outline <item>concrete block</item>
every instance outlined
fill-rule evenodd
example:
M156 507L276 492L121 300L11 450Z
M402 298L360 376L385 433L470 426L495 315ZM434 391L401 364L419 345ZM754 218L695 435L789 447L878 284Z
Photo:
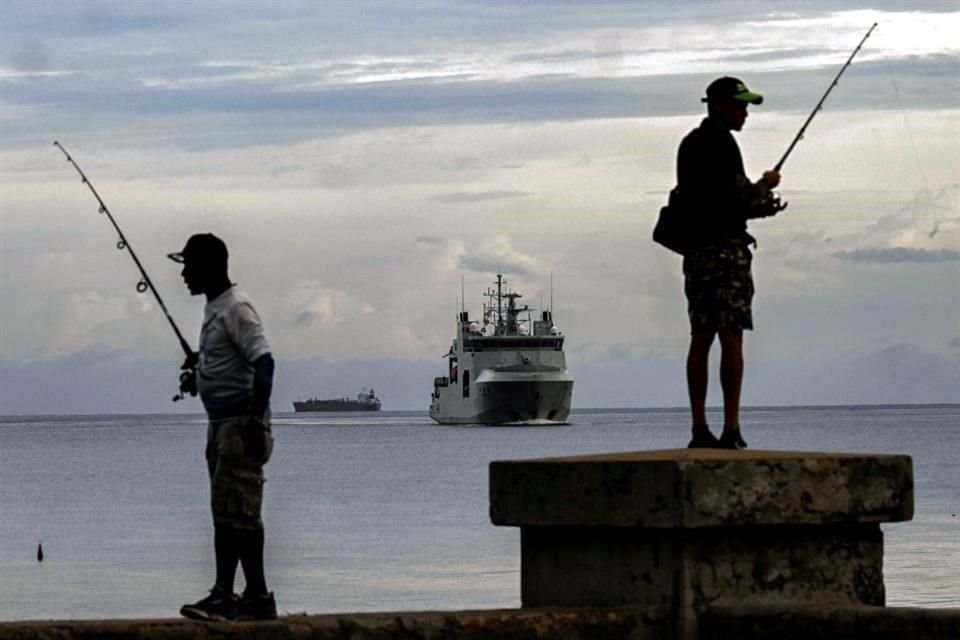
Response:
M873 523L911 520L913 513L912 463L910 456L804 452L697 450L681 449L514 461L495 461L490 464L490 511L493 524L508 526L590 526L666 528L690 528L738 525Z
M524 607L657 607L674 615L680 638L695 638L697 615L723 603L883 606L885 599L882 568L883 540L879 523L909 520L913 513L912 463L909 456L765 451L668 450L532 460L492 462L490 472L490 511L493 524L521 527L521 600Z

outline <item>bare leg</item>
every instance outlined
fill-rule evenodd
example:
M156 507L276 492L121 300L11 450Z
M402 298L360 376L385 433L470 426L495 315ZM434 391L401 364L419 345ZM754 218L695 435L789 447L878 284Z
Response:
M721 348L721 358L720 377L724 401L724 429L739 429L739 423L740 400L744 367L742 344L742 332L738 330L726 329L721 329L719 333Z
M686 368L688 391L693 427L700 427L708 425L705 410L708 381L709 352L715 336L714 332L692 334L688 354Z

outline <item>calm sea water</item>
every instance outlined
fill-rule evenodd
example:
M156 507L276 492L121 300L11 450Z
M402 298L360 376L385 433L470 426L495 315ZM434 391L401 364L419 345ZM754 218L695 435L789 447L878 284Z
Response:
M310 612L519 607L519 530L491 526L488 516L488 464L491 460L684 446L687 438L687 412L662 410L582 410L566 426L530 428L440 427L420 413L344 414L280 414L275 417L276 452L267 469L265 516L267 527L267 577L282 612ZM175 617L181 604L202 597L213 582L212 536L204 460L205 419L201 416L0 417L0 620L66 618ZM960 405L909 407L778 408L747 410L742 425L753 448L910 454L914 460L917 514L913 522L885 525L888 604L960 607ZM45 561L36 562L37 542L43 541Z

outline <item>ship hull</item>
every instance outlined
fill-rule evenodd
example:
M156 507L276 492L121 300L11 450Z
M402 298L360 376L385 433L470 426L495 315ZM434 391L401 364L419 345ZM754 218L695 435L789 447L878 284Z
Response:
M569 417L573 386L573 381L565 372L549 374L513 372L509 373L485 371L476 380L476 398L459 402L435 403L431 408L431 419L440 424L474 424L497 425L509 424L526 425L557 425L566 423Z
M311 403L305 402L293 402L295 412L374 412L381 411L379 406L366 405L358 403L348 403L340 401L324 401Z

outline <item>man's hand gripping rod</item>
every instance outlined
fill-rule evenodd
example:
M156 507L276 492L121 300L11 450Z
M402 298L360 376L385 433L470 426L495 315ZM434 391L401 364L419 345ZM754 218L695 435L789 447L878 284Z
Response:
M803 137L808 126L821 108L828 96L836 85L843 74L872 32L878 26L875 22L869 29L837 74L798 132L781 158L774 167L772 171L779 172L796 145ZM769 192L759 206L761 210L770 211L764 215L773 215L786 207L788 203L781 203L778 195L773 192Z
M190 347L172 317L137 256L102 199L92 184L78 165L58 141L54 141L54 145L58 147L80 175L83 183L87 186L99 203L99 212L106 215L119 236L116 246L119 250L127 249L141 275L141 279L136 286L138 293L144 293L149 289L153 294L174 332L185 355L185 360L181 367L183 371L180 376L181 388L180 392L172 398L174 402L184 398L184 392L196 396L195 371L199 356Z

